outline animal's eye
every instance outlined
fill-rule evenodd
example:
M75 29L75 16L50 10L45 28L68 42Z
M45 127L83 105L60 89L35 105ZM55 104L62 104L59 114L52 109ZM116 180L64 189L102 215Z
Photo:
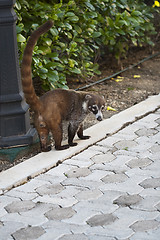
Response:
M101 111L103 111L105 107L103 105L101 108Z
M98 109L97 105L92 105L91 110L93 113L93 114L97 114L98 110Z
M97 110L97 106L95 105L93 105L92 108L92 110Z

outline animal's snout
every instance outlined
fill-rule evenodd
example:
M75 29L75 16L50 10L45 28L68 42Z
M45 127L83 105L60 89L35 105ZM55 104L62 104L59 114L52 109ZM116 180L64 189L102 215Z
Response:
M102 116L97 116L97 120L100 121L102 121L102 119L103 121Z

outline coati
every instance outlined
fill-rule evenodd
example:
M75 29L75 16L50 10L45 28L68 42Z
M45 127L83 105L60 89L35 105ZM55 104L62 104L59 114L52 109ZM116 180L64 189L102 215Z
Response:
M42 34L46 32L53 26L53 22L49 20L32 33L27 43L23 56L21 67L21 74L23 91L26 99L26 101L34 112L34 123L40 138L41 150L43 151L47 151L51 150L48 140L49 132L51 132L53 136L55 143L55 148L58 150L62 150L67 148L70 146L74 146L78 144L73 142L73 140L76 133L80 139L87 139L91 136L84 136L82 123L88 113L91 112L95 115L98 121L101 121L103 117L102 115L102 111L105 105L105 101L102 97L92 94L84 92L71 90L57 89L47 92L43 96L39 98L36 94L33 86L32 79L31 65L32 59L32 55L33 49L38 39ZM63 132L62 125L62 121L68 121L68 144L61 146Z

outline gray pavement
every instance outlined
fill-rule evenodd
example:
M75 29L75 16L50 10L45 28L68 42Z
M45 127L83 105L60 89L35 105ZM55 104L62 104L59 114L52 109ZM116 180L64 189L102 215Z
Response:
M30 240L34 239L43 240L126 240L158 240L160 237L160 109L157 109L154 113L149 113L113 134L96 143L79 153L67 159L57 166L35 177L29 181L8 191L4 191L0 197L0 240Z

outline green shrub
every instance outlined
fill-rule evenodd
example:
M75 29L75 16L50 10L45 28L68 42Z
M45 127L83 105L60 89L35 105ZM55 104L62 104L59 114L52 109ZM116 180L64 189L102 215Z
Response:
M54 21L54 27L40 38L37 45L34 50L32 67L33 71L33 77L39 76L43 81L43 88L46 90L56 87L67 88L66 78L71 75L75 75L79 77L87 77L95 74L99 74L98 65L95 60L97 56L103 54L103 49L107 47L112 54L118 59L125 54L131 44L142 46L144 43L153 44L150 39L150 34L154 33L154 28L151 22L152 17L151 9L145 5L143 1L119 0L118 1L114 0L80 0L82 1L74 0L67 1L63 0L59 1L52 0L48 1L44 0L39 1L35 0L25 1L27 0L17 0L15 7L18 16L17 31L17 38L21 61L23 51L27 40L32 31L47 20L52 18Z

